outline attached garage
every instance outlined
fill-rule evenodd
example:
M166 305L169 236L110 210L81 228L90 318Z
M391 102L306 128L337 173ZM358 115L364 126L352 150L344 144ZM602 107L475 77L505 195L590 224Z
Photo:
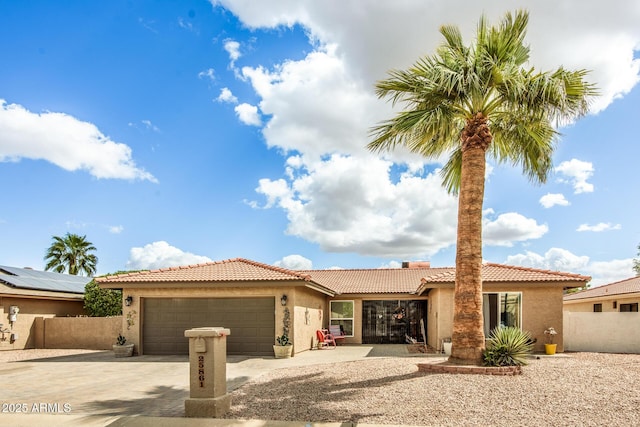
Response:
M188 339L184 337L184 331L191 328L213 326L222 326L231 330L231 334L227 339L227 353L232 355L237 354L252 356L272 356L275 326L275 297L265 298L143 298L142 346L144 354L153 355L175 355L188 354Z

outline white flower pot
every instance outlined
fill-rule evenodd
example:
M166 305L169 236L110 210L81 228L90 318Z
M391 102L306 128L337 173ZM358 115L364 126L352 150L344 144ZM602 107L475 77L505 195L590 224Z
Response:
M275 358L287 358L291 357L292 351L292 345L287 345L283 346L277 345L273 346Z
M443 348L446 356L447 354L447 356L451 355L452 345L452 343L450 342L444 342L443 344Z

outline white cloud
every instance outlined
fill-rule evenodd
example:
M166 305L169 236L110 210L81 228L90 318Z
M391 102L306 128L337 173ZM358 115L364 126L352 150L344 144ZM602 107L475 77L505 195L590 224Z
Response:
M234 109L236 114L241 122L247 125L256 126L260 126L262 123L259 112L257 107L246 103L238 104Z
M586 181L593 175L594 169L591 162L586 162L575 159L571 159L570 161L564 161L554 169L568 178L570 183L573 185L575 194L590 192L594 192L594 186ZM568 181L561 179L563 183Z
M149 120L142 120L141 122L146 128L155 132L160 132L160 129L156 126Z
M191 22L187 22L184 18L180 17L178 19L178 24L180 27L196 34L199 34L199 31L195 28Z
M633 270L633 258L628 259L616 259L608 261L597 261L590 263L585 270L586 274L591 275L593 279L591 283L592 287L608 284L636 276Z
M170 245L164 241L158 241L146 245L143 247L135 247L130 249L130 256L125 268L132 270L156 269L203 263L209 262L212 260L205 256L201 256L186 252Z
M533 239L538 239L548 232L548 226L544 224L540 225L533 219L525 217L517 213L512 212L499 215L494 221L486 217L483 221L483 244L491 246L504 246L511 247L515 241L523 241ZM493 214L493 210L489 209L484 212L489 215Z
M309 156L319 157L324 154L336 152L354 154L364 152L367 141L367 133L370 126L383 117L381 111L388 111L388 107L381 103L374 103L375 97L370 87L363 87L352 79L345 68L342 60L336 56L335 49L329 47L320 51L314 51L299 61L287 61L275 70L269 71L261 67L254 68L244 67L241 72L251 83L257 94L261 97L260 110L265 115L271 116L263 131L268 146L281 148L286 151L295 150Z
M405 170L395 182L391 178L391 163L372 157L359 158L334 155L327 160L310 163L293 171L290 181L262 179L256 191L267 198L267 207L276 206L286 211L289 222L287 233L319 244L323 250L330 252L354 252L364 255L394 257L412 257L430 255L455 243L457 199L447 194L441 185L439 176L436 172L421 176Z
M549 193L539 198L539 203L545 208L550 208L557 205L562 206L566 206L570 205L569 201L565 199L564 195L559 193L553 194L554 193Z
M501 2L480 1L470 4L465 0L454 0L438 3L418 1L390 2L370 2L365 9L357 2L341 2L339 7L327 2L269 1L256 2L232 0L210 0L212 4L224 6L238 16L243 24L251 28L271 28L301 24L308 31L310 39L315 46L334 44L338 46L344 62L364 79L368 87L392 68L407 68L423 55L432 53L442 39L437 30L441 24L454 24L460 27L467 43L473 35L478 18L483 12L493 24L504 15L505 7ZM598 84L601 94L593 105L593 111L601 111L616 98L629 92L639 82L640 59L634 57L634 50L640 46L640 8L632 6L630 0L613 0L606 2L591 0L564 0L561 7L554 1L513 0L510 4L509 10L523 8L530 12L527 41L531 47L531 62L537 69L548 70L562 65L570 69L593 69L590 80ZM420 43L407 43L406 40L420 40Z
M300 255L290 255L284 257L280 260L273 263L273 265L279 267L291 270L312 270L312 261Z
M217 101L222 102L237 104L238 100L233 94L229 88L225 87L223 89L222 87L220 94L217 99Z
M47 112L39 114L31 112L18 104L6 104L5 100L0 100L0 161L19 161L23 158L48 161L68 171L85 170L96 178L158 181L151 174L137 167L133 161L131 148L124 144L113 141L102 133L94 124L82 121L63 113Z
M598 232L614 230L618 230L622 228L620 224L616 224L614 225L610 223L599 223L595 225L581 224L576 231L580 232L587 231Z
M632 259L615 260L605 261L591 261L588 256L579 256L574 254L567 250L559 248L551 248L543 255L528 251L523 254L512 255L507 257L506 264L523 266L533 268L543 269L581 274L591 276L593 280L589 283L592 287L599 286L628 278L633 277L634 273L632 267Z
M224 49L228 52L231 63L231 67L234 67L236 60L240 58L241 54L240 53L240 43L234 40L230 39L226 39L224 42Z
M421 57L432 53L443 40L437 29L444 23L459 25L468 44L471 40L478 18L484 12L492 24L504 15L504 6L498 2L468 2L461 0L442 2L369 2L365 9L357 2L342 2L339 7L324 2L211 0L212 4L227 7L249 29L301 25L308 34L310 49L303 59L273 58L271 63L242 68L239 78L250 83L260 101L240 120L256 125L264 117L262 130L267 146L280 149L289 156L282 179L262 179L257 191L267 198L266 206L278 206L287 212L289 233L319 244L323 249L333 251L352 251L367 255L410 256L433 253L455 243L455 205L442 190L437 176L413 176L402 183L390 179L391 165L370 161L365 152L371 126L391 117L393 112L389 104L376 98L373 88L376 81L386 77L389 69L406 69ZM594 105L593 111L600 110L637 84L640 60L634 58L634 48L640 47L640 10L627 8L628 2L614 0L610 3L578 0L566 0L562 8L549 1L538 2L514 0L511 9L524 8L531 12L527 41L532 50L531 65L544 71L558 67L594 69L589 80L597 82L603 94ZM548 231L547 226L518 214L510 214L488 222L485 234L488 244L501 245L540 237ZM593 172L592 164L576 160L560 166L559 173L565 173L577 193L594 191L588 180ZM416 162L424 166L424 160L399 149L383 157L399 166ZM239 41L226 47L234 68L240 46ZM539 200L542 205L567 205L565 198L549 197ZM427 232L419 235L408 232L409 220ZM420 193L400 196L410 181ZM383 169L381 183L366 172ZM442 197L446 206L432 206ZM401 204L407 218L401 219ZM423 224L431 222L433 230ZM424 219L415 214L423 211ZM362 217L361 224L353 218ZM406 40L421 40L417 44Z
M202 78L206 78L210 80L210 81L214 81L215 79L215 71L213 68L209 68L208 70L202 71L198 73L198 77L202 79Z
M121 225L118 225L114 226L109 226L109 233L114 234L120 234L124 229L125 228Z

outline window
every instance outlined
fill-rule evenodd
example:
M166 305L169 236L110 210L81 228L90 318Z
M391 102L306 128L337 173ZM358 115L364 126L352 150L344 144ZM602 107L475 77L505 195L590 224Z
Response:
M617 309L617 301L613 301L613 309Z
M625 304L620 304L620 312L638 312L638 303L627 303Z
M354 324L354 301L330 301L330 325L339 325L346 336L353 336Z
M593 312L602 312L602 304L600 303L595 303L597 304L593 304Z
M499 326L506 327L521 327L522 295L521 291L511 293L487 293L483 294L483 311L485 336L489 335L490 331Z

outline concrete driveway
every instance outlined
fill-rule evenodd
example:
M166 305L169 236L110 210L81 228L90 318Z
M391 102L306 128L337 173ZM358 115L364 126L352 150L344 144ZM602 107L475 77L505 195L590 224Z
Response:
M129 358L115 358L110 350L87 353L0 363L0 372L4 387L0 387L0 425L22 426L49 425L105 426L121 417L184 417L184 400L189 397L189 368L187 356L140 356ZM340 346L334 350L317 350L303 352L290 359L258 358L230 356L227 361L227 385L229 393L247 381L270 370L315 364L357 360L367 357L402 357L412 356L404 345L378 346Z

